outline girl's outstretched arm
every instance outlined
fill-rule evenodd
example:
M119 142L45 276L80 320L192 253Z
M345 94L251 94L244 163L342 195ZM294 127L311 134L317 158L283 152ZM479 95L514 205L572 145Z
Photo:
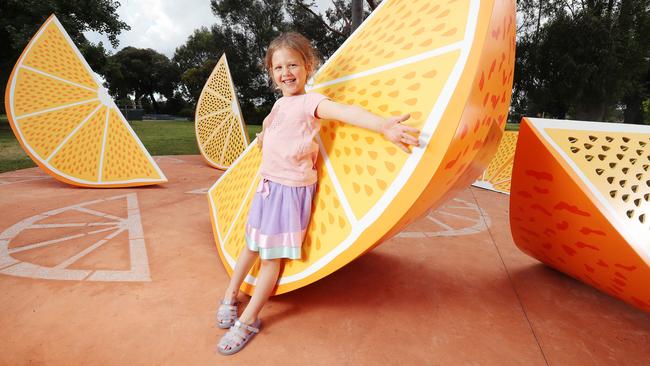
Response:
M316 112L318 118L336 120L340 121L377 132L382 133L386 139L392 142L406 152L409 153L408 145L419 146L418 138L412 135L419 135L420 131L416 128L400 124L410 118L410 114L385 118L377 115L355 105L348 105L342 104L328 100L324 100L317 105Z

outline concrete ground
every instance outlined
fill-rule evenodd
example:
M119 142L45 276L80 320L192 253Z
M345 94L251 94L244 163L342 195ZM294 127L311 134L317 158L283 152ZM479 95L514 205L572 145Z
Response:
M155 158L171 182L157 187L103 190L76 188L57 182L35 168L0 174L0 365L213 365L218 364L357 365L647 365L650 357L650 315L547 267L517 250L511 238L508 222L508 196L471 187L439 209L409 226L404 232L330 276L304 288L272 298L262 312L263 330L241 353L227 358L215 353L215 345L223 332L214 325L214 311L228 279L214 245L205 191L222 173L206 165L199 156L168 156Z

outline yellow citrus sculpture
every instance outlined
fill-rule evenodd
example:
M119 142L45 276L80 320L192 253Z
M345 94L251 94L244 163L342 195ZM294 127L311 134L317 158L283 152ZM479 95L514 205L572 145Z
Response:
M510 194L511 177L516 145L517 144L518 132L514 131L506 131L501 140L497 152L490 162L488 166L478 179L471 185L478 187L503 193Z
M120 187L150 185L166 182L166 178L124 118L105 89L100 83L56 17L52 14L29 43L18 60L9 78L5 96L5 106L10 124L18 140L25 151L41 168L58 180L74 185L92 187Z
M203 157L211 166L221 169L227 169L245 149L249 142L245 123L244 123L225 54L224 53L213 70L202 91L196 108L195 121L195 127L198 145Z
M510 199L510 219L513 238L519 248L535 258L581 281L650 313L650 198L650 127L609 123L585 122L524 118L520 131L512 178L512 189Z
M312 216L303 245L301 260L286 261L274 294L284 293L313 282L333 272L397 233L410 222L426 213L472 183L485 167L496 150L508 113L513 75L515 44L515 2L509 0L475 1L385 0L314 76L312 91L324 93L335 101L358 105L383 116L411 113L412 118L405 123L421 129L421 147L406 155L378 134L335 121L323 121L317 141L320 147L320 157L317 165L319 180ZM258 172L261 156L259 149L253 143L209 191L213 228L219 253L227 271L231 273L237 257L245 245L244 228L249 206L259 179ZM256 265L241 288L249 294L253 291L258 268Z

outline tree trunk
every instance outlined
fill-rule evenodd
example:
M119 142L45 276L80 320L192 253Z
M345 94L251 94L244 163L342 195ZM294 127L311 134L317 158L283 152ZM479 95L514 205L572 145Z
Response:
M642 97L638 90L632 95L627 95L623 100L624 104L625 102L624 120L623 122L627 124L643 124L643 116Z
M352 0L351 5L351 25L350 34L352 34L359 26L362 22L363 6L363 0Z
M605 122L607 111L607 103L603 102L597 103L582 104L576 105L575 109L575 115L574 119L579 120L590 121Z
M155 114L158 114L158 110L159 111L157 102L152 92L151 94L150 92L149 96L151 100L153 109Z
M537 17L537 22L535 31L534 36L534 38L536 42L538 41L538 37L539 31L541 25L541 21L543 10L543 1L546 1L544 0L539 0L538 12Z

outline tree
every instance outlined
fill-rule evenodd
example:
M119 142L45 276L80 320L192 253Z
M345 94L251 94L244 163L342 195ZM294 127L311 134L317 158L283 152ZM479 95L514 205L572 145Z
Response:
M127 24L119 20L116 11L121 3L111 0L78 0L74 1L64 0L1 0L0 5L0 66L0 84L5 86L13 66L30 39L49 16L55 14L84 56L91 55L92 67L101 67L103 45L93 45L83 36L83 32L91 30L103 33L107 36L114 47L118 45L117 37L122 30L129 30L130 28Z
M362 22L363 21L362 17L363 11L363 1L361 0L352 0L351 3L351 30L353 31L357 29Z
M274 97L263 66L263 61L266 49L271 40L287 28L287 24L284 14L284 4L282 0L268 0L264 1L254 0L211 0L212 11L221 19L221 24L217 24L212 27L213 35L218 48L225 52L230 61L231 73L237 88L238 97L246 120L254 123L261 124L263 118L270 110Z
M99 42L98 44L94 44L90 42L79 44L78 48L94 72L104 75L106 66L108 61L109 53L104 47L103 42Z
M200 29L188 38L187 42L176 50L173 60L184 71L181 78L183 94L191 103L196 103L204 84L221 54L225 52L229 60L230 69L236 88L237 95L245 117L248 123L259 124L270 110L276 98L272 85L263 67L266 49L273 38L286 31L296 31L302 33L311 40L323 58L327 58L340 46L350 33L350 0L333 0L333 7L321 15L314 10L315 3L311 0L211 0L212 11L220 21L211 28L211 37L205 29ZM372 7L376 6L376 2L368 0Z
M217 47L217 43L212 32L205 27L195 30L193 34L189 36L187 42L176 49L172 60L182 72L180 79L180 85L182 94L184 98L194 105L198 102L198 98L206 81L209 77L223 51Z
M160 109L155 94L163 95L168 99L173 98L176 87L180 79L180 73L178 67L171 62L166 56L151 49L140 49L132 47L126 47L108 58L105 77L111 94L118 99L126 99L133 93L137 102L145 96L151 104L154 112L158 113Z
M212 11L220 21L209 29L205 28L197 29L175 52L173 61L182 71L180 87L185 98L192 104L196 103L204 85L222 53L226 52L238 99L247 123L260 124L269 111L277 98L263 65L266 49L273 38L286 31L296 31L309 38L324 60L332 55L351 33L351 0L334 0L331 8L320 14L315 10L315 1L308 0L211 0ZM374 9L377 5L377 1L367 0L368 9ZM364 16L368 15L370 11L365 11Z
M523 0L518 3L519 22L513 106L516 114L531 115L542 115L555 118L570 118L601 121L621 118L627 123L641 123L644 119L643 101L647 99L650 92L646 79L649 72L650 44L646 39L650 31L650 0L611 0L569 1Z
M287 1L287 12L289 15L289 29L301 33L311 40L323 59L329 58L340 46L352 32L351 9L351 5L350 0L334 0L331 8L327 9L324 14L319 14L312 10L313 3L307 3L301 0L294 0L292 1ZM366 12L364 16L370 14Z

